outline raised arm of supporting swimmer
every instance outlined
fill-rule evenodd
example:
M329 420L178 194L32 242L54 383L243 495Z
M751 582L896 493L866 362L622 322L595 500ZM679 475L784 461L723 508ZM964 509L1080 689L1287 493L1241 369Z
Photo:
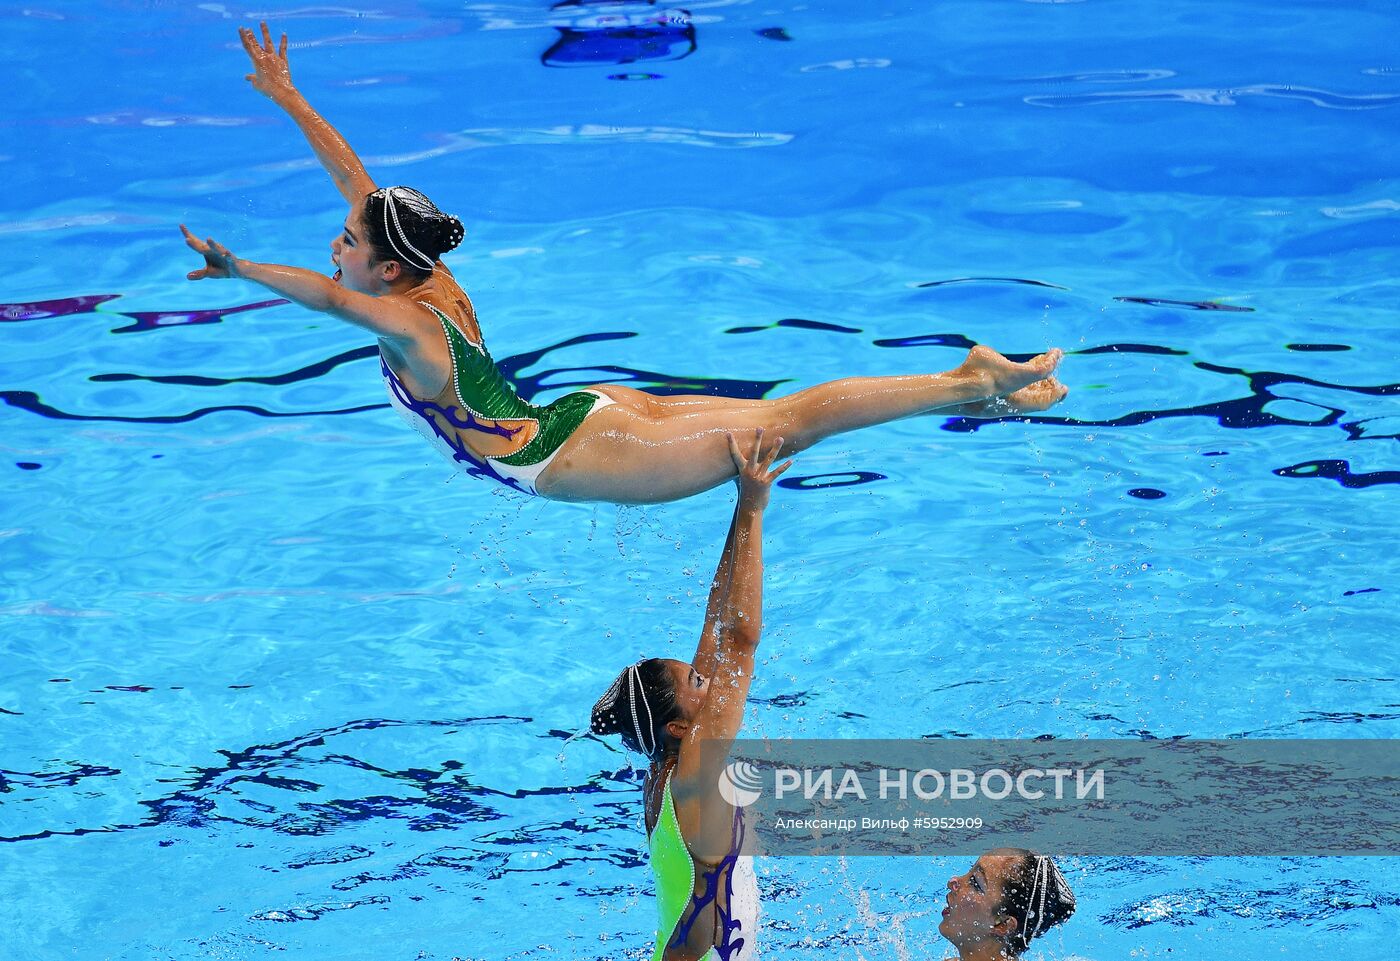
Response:
M391 296L377 297L350 290L314 271L282 265L256 263L239 258L213 239L200 240L185 225L181 226L187 245L205 258L205 267L187 273L188 280L237 278L252 281L306 308L329 314L371 331L381 338L404 343L414 342L436 323L424 308L404 298Z
M672 780L673 796L682 833L693 853L702 860L713 861L728 849L733 808L715 803L714 788L727 759L728 747L740 731L753 675L755 655L762 627L762 583L763 579L762 520L772 482L790 466L790 461L775 469L772 465L782 447L781 437L765 448L761 431L757 431L751 454L742 454L732 434L729 438L731 454L738 471L739 496L729 546L730 576L716 615L714 669L705 701L683 738Z
M274 45L266 22L260 24L261 42L250 28L240 28L240 36L255 71L246 77L253 87L277 103L297 124L315 153L347 201L354 207L377 188L358 157L339 132L314 110L292 83L287 57L287 35L282 34L279 46Z
M698 673L707 677L714 674L718 652L721 621L720 614L726 603L732 578L734 541L739 519L737 502L723 550L711 584L702 631L696 651L691 663Z
M766 483L756 487L754 476L744 476L750 460L739 453L736 440L730 435L731 454L740 472L736 480L740 485L741 495L737 503L720 560L710 590L703 629L692 664L701 675L710 676L715 673L724 631L737 619L745 618L747 608L756 601L746 593L756 585L740 583L740 592L735 592L734 561L736 538L742 522L746 522L756 504L760 514L767 503L769 484L790 467L791 461L768 473ZM761 610L761 561L760 557L756 587L759 593L756 602ZM763 430L755 432L755 457L762 445ZM774 457L783 440L779 438L773 451ZM751 577L754 570L751 564L747 569ZM769 457L766 464L771 465L773 457Z
M730 572L716 611L714 627L708 633L714 640L710 693L684 740L677 774L683 777L703 764L694 747L702 740L733 740L741 726L762 626L763 569L762 520L772 482L790 467L791 460L774 469L773 464L783 444L780 437L765 445L762 430L756 432L751 453L742 453L734 436L729 436L730 451L738 471L739 496L727 551ZM702 654L708 638L702 638ZM686 745L696 742L688 753Z
M722 670L729 647L755 647L761 634L763 575L762 542L762 518L768 504L772 483L792 465L790 460L775 468L773 464L782 448L783 438L779 437L765 447L764 432L760 427L755 433L753 449L747 456L741 453L738 443L731 434L728 439L732 457L738 469L736 483L739 493L734 526L729 584L719 611L717 628L718 644L717 669Z

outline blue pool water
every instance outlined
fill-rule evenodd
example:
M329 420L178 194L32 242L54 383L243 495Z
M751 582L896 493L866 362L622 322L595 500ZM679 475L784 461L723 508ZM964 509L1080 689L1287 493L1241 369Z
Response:
M608 743L570 737L619 666L642 654L689 657L730 507L729 491L648 509L546 504L458 477L387 410L368 339L241 282L185 282L194 261L174 227L182 221L247 257L324 268L344 209L290 123L246 85L234 28L264 15L291 34L293 77L386 183L411 182L468 223L468 242L446 259L474 297L489 345L538 399L591 382L770 395L838 376L945 370L975 341L1017 354L1064 346L1068 403L1022 424L918 419L840 438L803 455L769 514L767 628L747 732L780 737L1400 737L1396 361L1400 219L1400 15L1392 2L1215 2L691 3L695 53L629 65L544 66L561 21L543 2L298 6L41 1L0 8L12 94L0 119L0 247L7 274L0 312L0 546L0 958L641 958L654 917L634 771ZM1386 957L1400 916L1400 882L1386 859L1071 859L1080 912L1030 958ZM764 957L940 958L943 884L965 858L764 860Z

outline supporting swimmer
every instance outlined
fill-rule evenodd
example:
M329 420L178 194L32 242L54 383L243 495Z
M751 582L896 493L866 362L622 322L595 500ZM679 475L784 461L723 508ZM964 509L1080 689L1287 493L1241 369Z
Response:
M755 956L759 901L751 856L746 853L746 827L741 809L723 799L716 788L726 759L714 747L731 744L739 732L751 683L762 620L762 520L772 482L790 466L771 467L782 446L781 437L765 448L762 432L755 433L752 453L743 455L732 435L728 440L738 476L738 502L711 589L699 644L691 663L651 658L626 667L592 709L591 729L596 735L619 735L626 747L649 758L644 797L650 861L657 887L658 923L652 961L749 961Z
M938 931L957 948L959 961L996 961L1020 957L1035 938L1069 918L1075 910L1075 898L1065 878L1050 857L1020 848L1003 848L982 855L966 873L949 879L947 902Z

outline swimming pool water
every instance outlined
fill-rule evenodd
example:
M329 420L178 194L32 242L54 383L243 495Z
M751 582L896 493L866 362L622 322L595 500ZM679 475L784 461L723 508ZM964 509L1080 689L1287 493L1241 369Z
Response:
M344 210L291 124L246 85L234 27L265 17L291 34L293 77L385 183L410 182L468 223L468 241L447 260L474 298L490 348L537 399L592 381L769 396L838 376L945 370L974 342L1017 354L1064 346L1068 402L1030 421L977 424L926 417L837 439L801 456L769 514L767 632L747 732L778 737L1400 737L1396 607L1396 254L1400 239L1398 14L1392 3L1049 3L689 3L697 50L679 61L545 67L561 18L541 2L260 7L104 1L0 8L14 94L0 118L0 246L7 269L1 320L0 499L0 956L7 958L631 958L647 956L654 911L629 758L576 732L619 666L642 654L689 657L729 513L729 491L648 509L540 503L458 477L387 411L367 338L240 282L187 283L181 221L248 257L323 268ZM1383 957L1400 914L1400 888L1386 859L1197 859L1072 860L1080 911L1030 958ZM943 884L963 858L764 860L765 957L939 958Z

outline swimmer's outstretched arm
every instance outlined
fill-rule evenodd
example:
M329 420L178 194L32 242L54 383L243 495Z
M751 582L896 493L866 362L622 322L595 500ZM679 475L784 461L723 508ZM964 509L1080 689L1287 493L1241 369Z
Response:
M684 776L716 758L688 757L685 743L707 740L733 740L741 725L762 626L763 572L762 521L772 482L789 468L791 460L774 469L773 465L782 447L782 437L765 445L762 430L757 430L751 453L743 454L733 434L728 436L730 452L738 471L737 482L739 493L729 548L729 574L717 607L714 626L710 632L714 646L710 693L684 740L677 773ZM702 639L702 649L709 640Z
M718 651L721 610L725 603L732 579L734 542L739 520L738 506L736 502L723 551L710 588L703 628L692 665L700 675L709 676L713 674Z
M734 582L734 559L736 539L742 523L747 520L744 513L744 502L741 498L736 505L720 560L710 589L704 623L697 650L691 662L698 673L707 677L715 674L722 632L728 619L734 616L732 593ZM772 478L776 478L790 466L791 461L772 472ZM763 430L756 431L756 444L761 446ZM761 561L760 560L759 587L761 593ZM738 448L732 445L731 454ZM766 491L763 499L766 505Z
M205 266L186 275L189 280L237 278L252 281L308 309L329 314L347 322L371 331L381 338L403 344L412 344L424 335L425 327L432 319L423 308L403 298L370 296L346 288L317 272L284 265L255 263L237 257L212 238L201 241L185 225L181 226L187 245L205 258Z
M275 48L266 22L260 24L262 39L260 43L250 28L240 28L240 36L255 71L246 77L256 90L269 97L293 119L344 197L353 206L358 207L366 196L377 188L359 158L338 131L316 112L292 83L287 58L287 35L282 34L279 46Z
M727 437L731 455L737 469L739 494L730 544L728 585L716 615L715 671L710 677L709 692L682 740L672 788L683 835L691 849L706 859L717 858L729 847L733 807L714 803L714 787L743 721L762 624L762 585L763 579L762 520L772 482L791 465L791 460L776 468L772 466L782 447L781 437L765 447L761 430L755 432L752 453L744 455L732 434Z

